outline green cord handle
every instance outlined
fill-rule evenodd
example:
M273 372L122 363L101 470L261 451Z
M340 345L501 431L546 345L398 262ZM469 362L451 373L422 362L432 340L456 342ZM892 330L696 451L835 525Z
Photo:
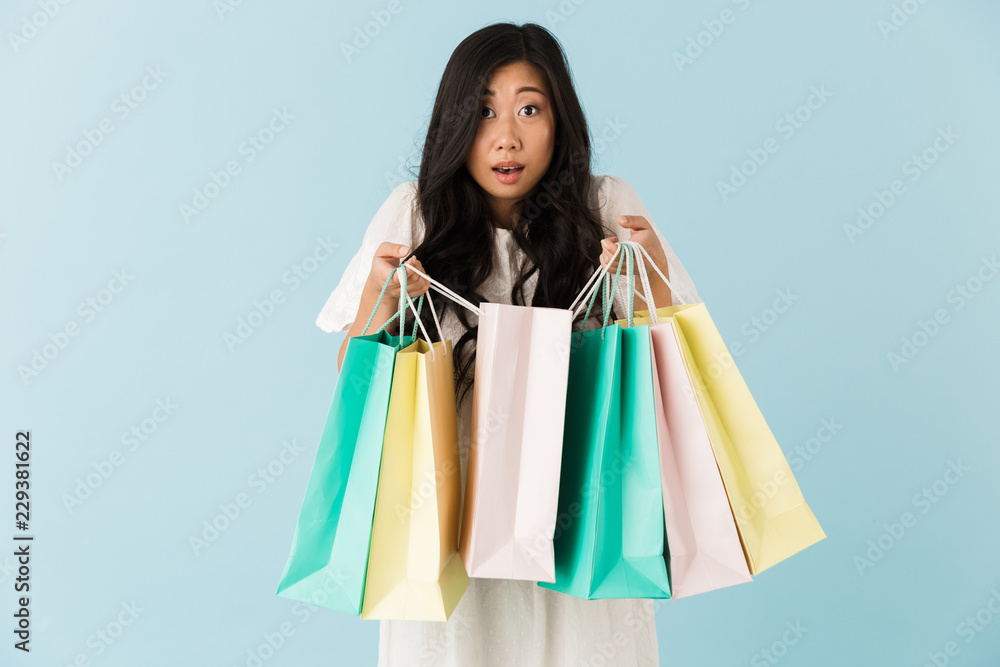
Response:
M367 332L383 298L393 275L403 266L392 268L382 287L379 296L363 330L361 335L366 335ZM384 323L379 328L375 333L379 333L398 317L400 318L400 323L405 322L405 308L406 300L410 298L407 296L401 299L399 311L395 313ZM406 279L407 273L404 268L400 273L400 283L401 295L406 295L407 287ZM417 316L421 313L425 295L421 294L417 303ZM415 318L412 332L409 338L415 338L417 330L417 319ZM405 328L401 332L399 347L401 346L405 337Z
M614 281L616 285L621 272L623 259L627 264L626 275L629 285L628 313L627 318L629 327L633 326L634 286L633 248L626 244L619 244L622 253L619 258ZM602 341L604 337L604 330L606 329L611 308L607 294L603 300ZM584 322L588 321L598 290L602 288L600 279L594 286L585 316ZM605 290L607 290L611 275L606 275Z

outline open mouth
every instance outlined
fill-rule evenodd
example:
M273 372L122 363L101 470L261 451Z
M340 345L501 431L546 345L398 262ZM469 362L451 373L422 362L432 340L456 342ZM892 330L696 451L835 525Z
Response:
M520 166L521 167L494 167L493 170L496 175L497 180L501 183L510 185L516 183L519 179L524 167Z

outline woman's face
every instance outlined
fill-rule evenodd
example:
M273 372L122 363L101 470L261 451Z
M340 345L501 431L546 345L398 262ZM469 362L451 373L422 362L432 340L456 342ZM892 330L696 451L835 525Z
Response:
M515 62L496 69L490 79L482 105L476 137L467 157L466 166L471 176L485 191L501 224L508 224L510 208L517 201L535 193L539 183L549 167L554 149L556 122L550 91L541 73L528 62ZM511 166L516 168L505 173L500 166Z

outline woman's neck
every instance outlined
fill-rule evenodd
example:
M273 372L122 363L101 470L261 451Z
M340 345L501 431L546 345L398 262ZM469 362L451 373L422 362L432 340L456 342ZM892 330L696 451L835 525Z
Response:
M491 222L495 228L511 231L514 226L513 212L514 208L512 202L494 202L492 211Z

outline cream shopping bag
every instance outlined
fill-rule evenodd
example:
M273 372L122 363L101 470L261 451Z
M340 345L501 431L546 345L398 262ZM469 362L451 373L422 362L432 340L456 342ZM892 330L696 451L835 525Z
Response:
M442 339L432 344L419 339L396 353L382 449L361 619L447 621L468 586L468 577L458 551L458 537L461 487L452 352L452 341ZM406 281L402 277L401 292L406 293Z
M474 376L471 436L460 535L460 552L470 577L512 579L553 582L555 575L553 543L559 490L572 313L567 309L484 303L477 307L428 276L416 270L431 282L431 287L479 316Z

